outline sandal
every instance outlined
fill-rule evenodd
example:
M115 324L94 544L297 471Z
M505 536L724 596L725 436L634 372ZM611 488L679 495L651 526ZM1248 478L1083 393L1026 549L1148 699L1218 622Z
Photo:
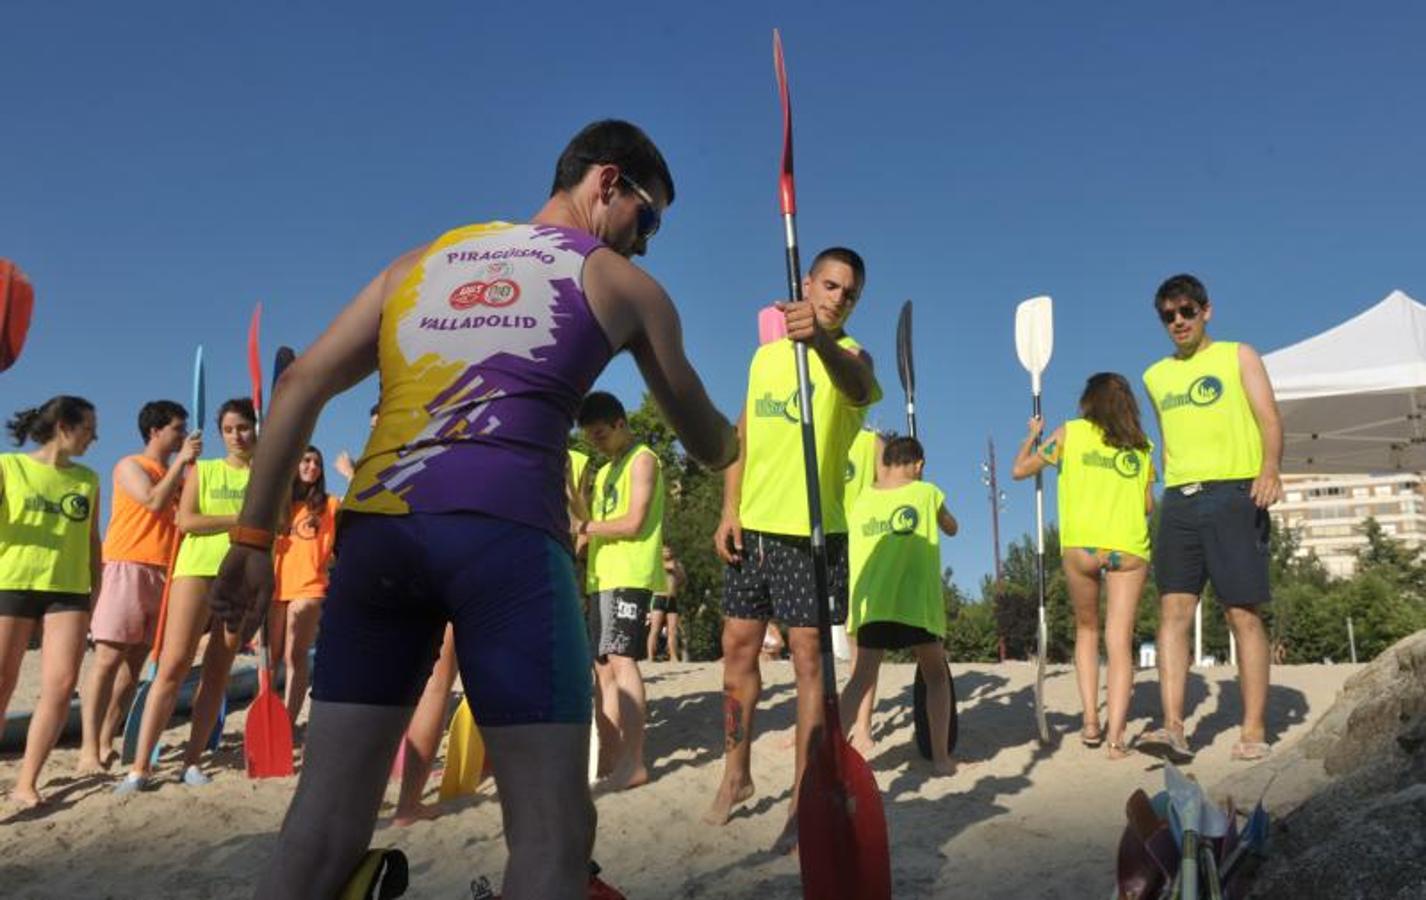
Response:
M1081 743L1088 748L1096 748L1102 745L1104 741L1104 734L1101 728L1096 726L1092 729L1087 726L1081 730L1080 737Z
M1176 764L1186 764L1193 760L1194 754L1184 737L1165 728L1160 728L1140 736L1136 743L1136 749L1149 755L1165 759Z
M1267 758L1271 755L1271 745L1266 742L1240 741L1234 744L1230 754L1231 759L1235 761L1252 762L1260 761Z

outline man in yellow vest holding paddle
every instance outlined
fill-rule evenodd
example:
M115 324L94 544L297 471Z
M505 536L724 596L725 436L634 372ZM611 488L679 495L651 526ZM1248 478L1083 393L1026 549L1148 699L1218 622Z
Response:
M814 588L806 478L803 456L794 341L807 343L823 519L835 623L846 621L848 586L847 525L843 502L847 456L870 406L882 398L870 356L843 329L865 285L865 269L861 257L850 249L835 247L818 253L803 284L806 303L779 306L785 314L787 337L764 342L752 359L744 410L737 425L743 453L725 474L723 511L714 546L726 565L722 645L724 668L725 772L705 821L720 825L727 821L733 807L752 796L754 789L750 766L753 712L761 690L759 652L770 617L787 626L797 686L796 769L788 826L778 847L788 849L796 834L796 790L805 769L812 729L821 723L823 699L816 604L828 602Z
M600 705L618 737L618 748L609 781L616 790L637 787L649 780L644 758L645 693L638 662L646 652L645 622L654 593L668 590L662 558L665 487L659 456L630 432L625 409L618 399L606 392L593 392L584 399L577 421L590 443L609 460L595 474L590 519L576 525L577 533L589 538L586 581L590 604L589 619Z
M1213 341L1205 331L1214 311L1202 282L1191 275L1177 275L1162 283L1155 296L1155 307L1175 347L1175 353L1150 367L1142 376L1160 423L1164 458L1165 486L1153 565L1162 604L1158 645L1163 727L1140 737L1138 749L1182 763L1192 759L1183 724L1184 693L1189 663L1189 632L1203 587L1212 582L1238 646L1240 683L1244 710L1241 734L1231 753L1235 760L1257 760L1269 755L1264 719L1269 680L1269 647L1261 610L1270 600L1268 568L1270 523L1267 508L1284 496L1279 472L1283 448L1282 428L1270 381L1259 354L1247 344Z

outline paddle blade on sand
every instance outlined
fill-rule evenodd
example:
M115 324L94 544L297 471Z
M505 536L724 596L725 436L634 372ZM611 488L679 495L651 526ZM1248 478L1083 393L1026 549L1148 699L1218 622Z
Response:
M804 897L822 900L888 900L891 896L891 869L885 817L880 792L868 764L835 729L820 741L815 734L813 747L798 795L798 825L799 855Z
M482 779L485 763L485 750L482 738L475 722L467 700L463 700L453 717L450 727L445 770L439 792L439 800L444 801L475 793Z
M293 774L293 749L291 725L286 708L271 688L271 677L264 657L259 673L260 690L247 714L244 738L244 753L248 778L285 777Z
M0 373L10 368L18 359L23 348L32 316L34 301L34 292L32 284L14 263L0 258Z

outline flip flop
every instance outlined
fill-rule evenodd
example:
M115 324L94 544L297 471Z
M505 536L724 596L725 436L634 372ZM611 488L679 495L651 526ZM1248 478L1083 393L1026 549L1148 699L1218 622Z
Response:
M1081 743L1088 748L1097 748L1103 744L1104 740L1104 733L1102 728L1097 728L1092 731L1087 727L1081 730L1080 737Z
M1191 762L1195 755L1188 745L1186 739L1164 728L1142 734L1135 743L1136 749L1149 755L1165 759L1176 764L1185 764Z
M1235 761L1254 762L1268 758L1271 754L1271 745L1266 742L1258 742L1240 741L1234 744L1230 754L1231 759Z

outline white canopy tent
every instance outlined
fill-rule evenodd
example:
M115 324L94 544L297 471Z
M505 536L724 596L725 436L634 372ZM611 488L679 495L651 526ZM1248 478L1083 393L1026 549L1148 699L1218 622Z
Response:
M1283 471L1294 473L1360 473L1426 470L1426 334L1426 307L1398 289L1366 311L1320 334L1264 356L1283 420L1285 443Z

